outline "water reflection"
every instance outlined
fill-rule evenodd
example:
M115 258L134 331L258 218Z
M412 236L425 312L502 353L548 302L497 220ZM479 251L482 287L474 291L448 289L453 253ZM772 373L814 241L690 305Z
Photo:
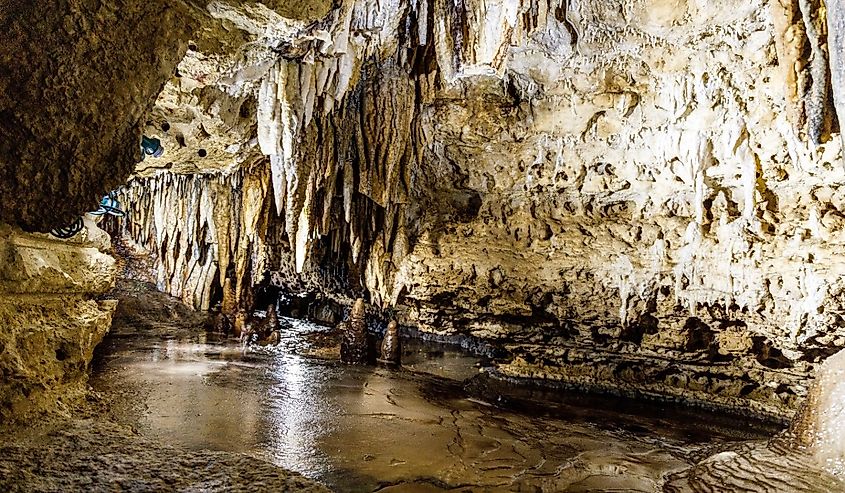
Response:
M109 341L104 369L96 373L91 383L117 403L123 395L128 404L117 408L121 419L139 428L144 433L182 446L244 452L326 482L340 491L438 491L463 485L495 490L576 491L597 488L654 492L666 474L686 468L705 447L755 434L736 421L735 425L688 412L691 422L647 417L654 409L639 414L629 409L601 411L610 400L554 404L548 395L539 396L540 410L529 407L533 397L503 399L494 393L466 392L464 381L478 374L477 359L447 347L409 342L404 353L404 369L343 365L336 361L302 356L315 348L314 333L324 338L327 330L299 321L285 320L288 328L280 348L244 350L239 344L204 337L162 339L123 336ZM688 430L709 425L708 433L695 435ZM515 405L514 410L491 406L504 402Z
M279 355L269 362L269 373L272 379L269 385L265 405L267 409L267 421L269 439L263 454L265 458L277 464L315 478L324 474L329 464L327 458L317 450L316 443L330 427L331 423L325 421L326 403L321 401L321 393L319 389L322 377L316 366L307 364L302 357L294 355Z

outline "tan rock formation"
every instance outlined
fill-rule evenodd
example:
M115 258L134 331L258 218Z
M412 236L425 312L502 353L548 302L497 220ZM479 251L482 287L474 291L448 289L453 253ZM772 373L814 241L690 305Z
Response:
M247 344L254 342L262 346L275 345L279 343L280 339L280 330L278 317L275 304L267 306L265 318L258 320L253 320L247 329L241 333L241 340Z
M4 376L0 385L0 421L23 420L42 413L66 410L86 394L88 365L92 358L94 348L108 331L116 301L98 299L114 285L116 271L114 259L100 251L91 239L104 233L88 221L86 229L71 241L61 241L46 235L25 233L16 228L0 224L0 349L0 373Z
M833 104L838 97L840 18L839 8L812 0L699 3L668 0L550 4L526 2L380 2L349 0L289 17L278 7L213 2L195 43L156 105L155 125L170 122L165 141L174 154L147 160L122 197L131 208L124 232L158 257L159 287L201 307L213 305L228 278L242 306L255 285L271 284L291 292L315 291L349 303L355 289L366 288L375 306L397 305L404 323L442 334L467 334L493 341L513 355L500 371L509 376L552 379L566 385L665 396L784 417L793 414L816 364L845 345L841 247L845 171ZM218 44L209 35L226 31Z

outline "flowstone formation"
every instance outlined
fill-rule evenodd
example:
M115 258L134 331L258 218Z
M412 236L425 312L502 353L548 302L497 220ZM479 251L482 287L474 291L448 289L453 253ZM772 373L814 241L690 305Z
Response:
M764 444L749 442L735 448L719 452L701 461L690 469L670 476L663 490L667 492L764 491L791 491L812 493L826 491L841 491L845 486L842 479L845 468L845 450L843 446L843 401L845 386L841 381L845 368L845 351L841 351L821 364L807 398L788 430Z
M842 8L812 0L690 2L679 0L536 2L345 1L308 8L216 1L208 3L203 24L158 101L145 132L160 137L168 152L159 159L146 159L120 197L131 209L121 228L130 244L157 257L154 277L160 288L204 309L228 297L238 309L252 308L256 289L273 287L289 294L316 292L347 304L365 291L374 307L396 307L402 323L440 334L467 334L497 344L511 355L498 369L503 376L549 379L564 385L682 399L786 418L796 410L815 366L845 345L841 246L845 173L837 112L841 102Z

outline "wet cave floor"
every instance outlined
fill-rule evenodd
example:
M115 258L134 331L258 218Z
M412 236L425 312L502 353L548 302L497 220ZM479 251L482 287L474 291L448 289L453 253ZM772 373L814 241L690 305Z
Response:
M661 491L666 478L717 451L740 442L764 441L778 431L778 426L737 417L702 412L673 405L518 387L492 379L479 370L485 362L452 346L404 339L402 368L344 365L337 360L336 336L330 328L292 319L283 319L284 335L279 347L244 349L238 342L205 332L199 325L144 321L144 316L178 318L185 314L171 307L162 309L139 294L115 319L114 329L98 349L90 384L107 411L95 417L131 428L146 440L189 451L245 454L258 470L266 462L300 473L339 491Z
M733 441L764 440L777 431L777 427L739 418L699 412L675 406L516 387L485 377L479 369L485 362L452 346L405 339L402 368L344 365L337 360L337 338L331 329L299 320L283 319L283 341L275 348L244 348L237 342L194 329L172 327L165 323L146 327L143 312L130 317L118 317L113 331L100 348L91 384L111 405L113 416L146 436L189 449L206 449L245 453L320 481L337 491L438 491L451 489L529 491L657 491L666 477Z

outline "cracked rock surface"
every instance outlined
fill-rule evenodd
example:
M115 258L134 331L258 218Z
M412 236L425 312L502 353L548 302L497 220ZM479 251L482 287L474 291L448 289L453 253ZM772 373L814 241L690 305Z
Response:
M99 420L75 420L56 423L45 429L31 429L24 433L9 436L0 447L0 487L9 492L100 491L113 491L140 492L155 491L310 492L329 492L326 487L263 461L242 455L222 452L184 450L141 437L124 427Z

